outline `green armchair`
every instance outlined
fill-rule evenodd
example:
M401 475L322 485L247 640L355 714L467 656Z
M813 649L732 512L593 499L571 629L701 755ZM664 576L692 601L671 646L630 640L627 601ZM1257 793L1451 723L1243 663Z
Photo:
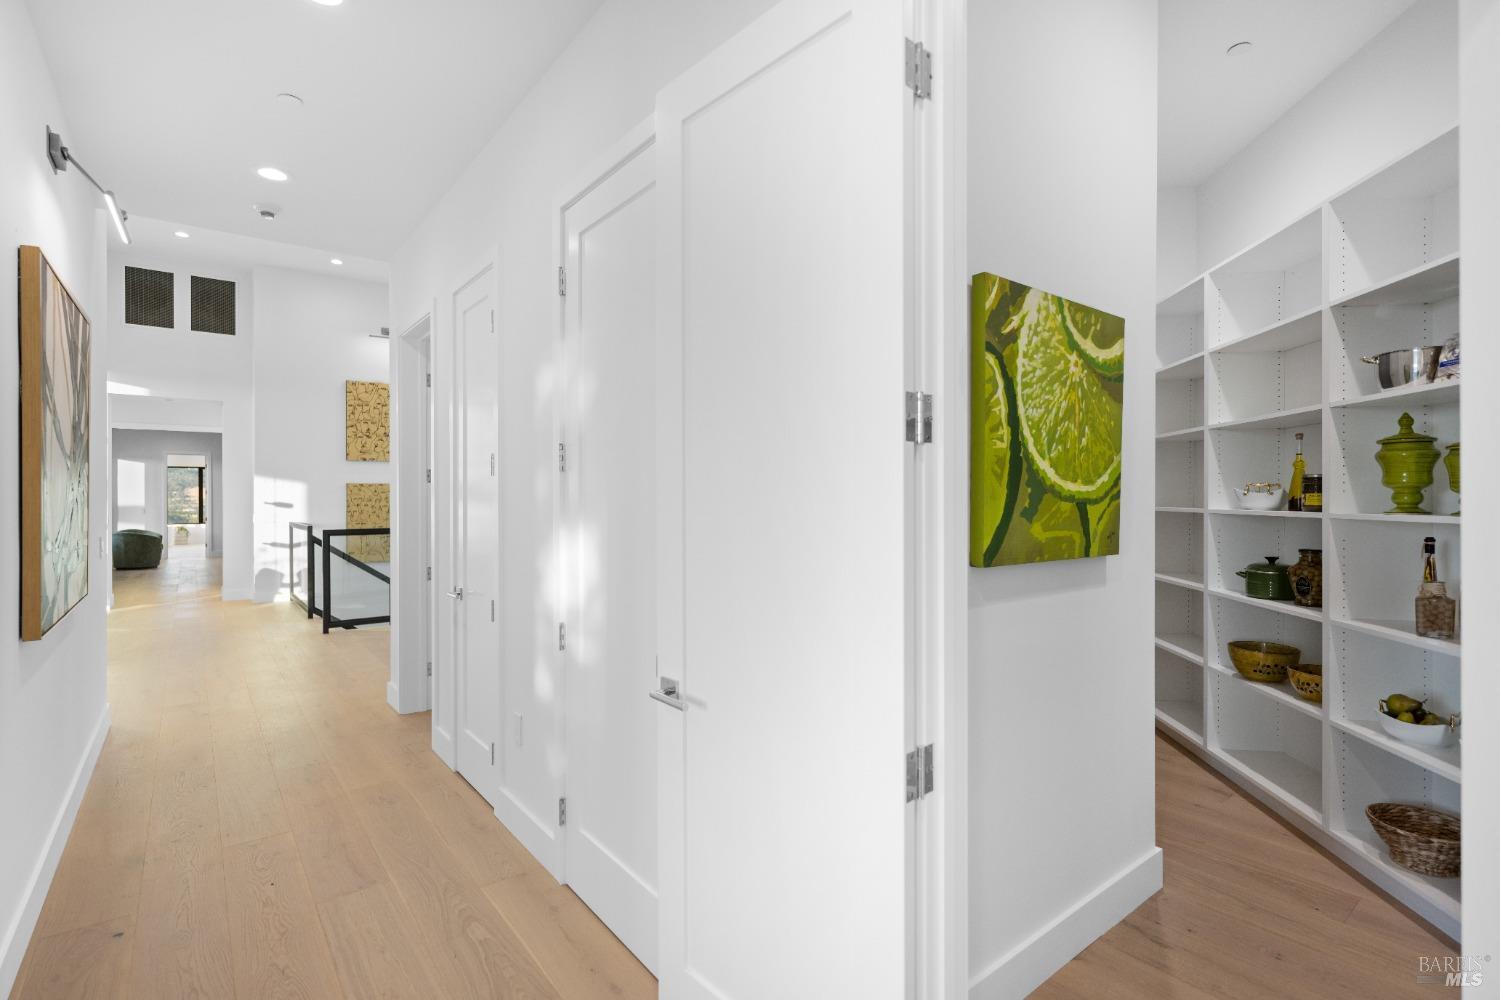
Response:
M161 534L143 529L124 529L113 533L113 564L115 569L149 569L158 567L163 551L163 540Z

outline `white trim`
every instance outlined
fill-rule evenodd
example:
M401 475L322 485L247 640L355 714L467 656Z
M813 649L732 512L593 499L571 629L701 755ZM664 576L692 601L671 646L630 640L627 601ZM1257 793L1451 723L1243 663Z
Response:
M1009 1000L1029 994L1162 887L1163 857L1161 848L1155 846L1143 857L1089 894L1007 953L994 960L972 979L969 992L970 1000Z
M93 733L76 768L66 796L55 816L41 855L35 860L22 903L6 931L0 950L0 994L9 995L26 952L86 790L109 732L111 721L110 705L106 702L100 713Z
M537 816L507 788L499 787L495 802L494 813L499 821L542 865L557 881L562 882L563 860L561 829L551 822Z
M413 496L426 501L435 496L436 482L428 489L422 457L427 448L423 436L430 438L429 413L435 422L435 409L428 411L431 398L421 380L423 369L430 373L436 306L390 341L390 364L394 461L392 524L396 540L392 550L390 681L387 686L387 703L401 715L431 709L430 685L425 665L436 662L435 647L436 608L434 600L423 601L423 595L436 593L435 551L427 554L434 562L433 588L427 588L421 551L434 539L435 505L418 503L409 507L402 499ZM417 557L413 572L404 565L404 549ZM403 626L415 622L418 637L413 643ZM404 405L409 397L419 402L414 408ZM415 591L408 590L407 582L415 585ZM410 434L415 442L405 441Z

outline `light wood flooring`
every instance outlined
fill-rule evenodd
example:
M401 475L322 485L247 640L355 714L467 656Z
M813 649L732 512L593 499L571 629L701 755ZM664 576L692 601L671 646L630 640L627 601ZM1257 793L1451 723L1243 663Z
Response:
M1274 817L1184 749L1157 734L1157 842L1164 850L1164 887L1033 993L1038 1000L1383 1000L1455 995L1444 987L1418 984L1418 956L1453 955L1456 947Z
M501 825L480 797L430 752L427 715L397 716L383 703L389 635L384 629L323 635L295 607L220 602L216 561L177 552L159 570L117 573L109 631L112 730L78 816L13 993L18 998L421 998L654 998L656 982L568 889L558 885ZM1165 887L1033 994L1045 1000L1162 1000L1166 998L1400 998L1438 994L1415 983L1417 955L1450 954L1453 948L1174 745L1158 737L1158 841L1165 849Z
M624 998L656 997L655 980L567 888L559 886L497 820L482 799L430 751L428 715L397 716L384 703L389 634L385 629L324 634L295 607L219 601L218 562L178 551L158 569L115 574L116 609L109 614L109 693L114 721L11 996L19 998L239 998Z

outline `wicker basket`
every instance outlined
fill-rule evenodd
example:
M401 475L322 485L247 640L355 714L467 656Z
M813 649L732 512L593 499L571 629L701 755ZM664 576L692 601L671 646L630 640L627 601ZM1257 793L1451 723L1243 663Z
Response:
M1395 803L1375 803L1366 807L1366 815L1375 830L1387 846L1393 861L1419 874L1436 877L1458 877L1460 873L1460 817L1428 807Z
M1322 668L1320 664L1301 664L1287 667L1291 685L1298 695L1305 700L1316 703L1322 703Z
M1295 647L1278 643L1252 640L1236 640L1228 643L1228 652L1231 662L1239 673L1248 680L1263 683L1279 683L1287 679L1287 667L1296 664L1300 658L1300 651Z

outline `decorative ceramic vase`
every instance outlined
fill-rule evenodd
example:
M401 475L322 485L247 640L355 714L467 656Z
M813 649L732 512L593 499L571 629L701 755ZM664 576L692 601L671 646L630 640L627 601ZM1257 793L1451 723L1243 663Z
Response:
M1450 490L1456 494L1460 494L1460 443L1456 442L1447 448L1447 452L1443 459L1450 483ZM1459 515L1462 511L1455 511Z
M1378 440L1380 447L1375 456L1382 469L1382 484L1391 490L1395 506L1385 513L1418 514L1430 514L1421 505L1425 488L1433 483L1433 470L1440 456L1438 449L1434 446L1435 437L1413 431L1414 420L1409 413L1403 413L1398 421L1400 430L1395 434Z
M1310 548L1299 549L1300 556L1299 561L1288 569L1288 575L1291 582L1294 600L1297 605L1319 609L1322 605L1322 550Z

